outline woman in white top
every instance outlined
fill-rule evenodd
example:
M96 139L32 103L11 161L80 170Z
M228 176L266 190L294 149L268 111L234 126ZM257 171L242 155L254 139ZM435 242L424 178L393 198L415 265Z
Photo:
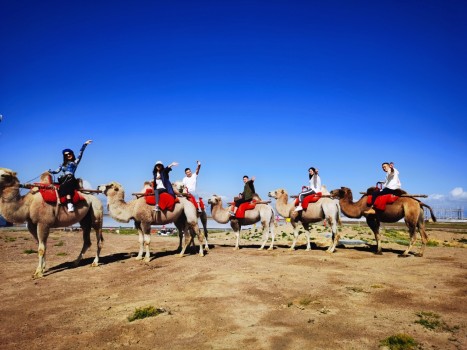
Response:
M382 169L387 173L386 176L385 181L380 181L376 184L382 184L382 189L379 191L375 191L372 195L372 200L370 209L364 212L364 214L375 214L375 210L374 210L373 206L377 197L382 195L389 194L399 194L399 190L401 189L401 183L399 178L399 174L398 170L394 168L394 163L383 162L382 165Z
M303 210L301 204L303 200L306 196L320 192L321 192L321 182L320 178L318 174L318 170L313 167L308 168L309 174L309 186L307 187L302 188L302 192L299 195L299 202L296 208L295 207L295 211L299 211Z

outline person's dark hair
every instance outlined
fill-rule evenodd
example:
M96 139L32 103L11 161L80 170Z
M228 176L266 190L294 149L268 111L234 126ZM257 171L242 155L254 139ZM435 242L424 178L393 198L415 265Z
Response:
M162 168L162 169L164 168L163 164L159 163L155 164L155 165L153 169L153 173L154 177L156 175L158 171L157 172L157 167L159 164Z
M390 168L390 172L394 172L394 168L390 167L390 163L388 162L383 162L382 165L383 167L386 163Z
M185 168L184 172L189 171L187 170L191 170L191 169L187 167L188 168Z
M73 151L70 149L66 149L62 151L63 157L63 161L62 165L64 166L70 161L75 161L76 159L76 158ZM69 152L72 156L72 158L70 159L68 159L66 154L68 154Z
M310 169L313 170L314 174L318 173L317 172L315 168L314 167L310 167L308 170L309 172ZM309 174L309 178L310 180L313 176L314 175Z
M248 178L248 179L250 178L246 175L244 175L243 178Z

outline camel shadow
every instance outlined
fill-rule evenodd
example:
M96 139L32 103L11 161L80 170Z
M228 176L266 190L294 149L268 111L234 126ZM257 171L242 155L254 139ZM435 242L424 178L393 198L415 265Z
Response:
M94 257L90 257L86 258L83 258L77 266L73 261L65 262L50 268L44 273L44 276L48 276L53 274L67 270L70 270L87 266L91 267L93 260L94 262ZM127 260L131 258L131 253L118 253L114 254L103 256L99 258L99 265L105 265L110 264L116 262Z

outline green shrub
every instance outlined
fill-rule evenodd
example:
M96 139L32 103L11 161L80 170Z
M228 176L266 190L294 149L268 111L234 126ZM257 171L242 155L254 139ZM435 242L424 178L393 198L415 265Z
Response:
M138 319L143 319L149 317L153 317L165 312L165 310L161 308L156 308L152 306L147 306L149 307L141 308L136 308L136 309L132 315L128 317L128 321L130 322L134 321Z
M418 343L410 336L406 334L396 334L385 339L380 342L381 347L382 346L386 346L391 350L407 350L416 349L418 345Z

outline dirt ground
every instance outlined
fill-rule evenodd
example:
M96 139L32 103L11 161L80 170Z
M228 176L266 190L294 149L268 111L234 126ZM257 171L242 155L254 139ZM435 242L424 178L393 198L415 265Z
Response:
M467 227L453 230L434 225L428 232L432 243L423 257L399 258L405 246L385 237L382 256L375 255L372 237L365 226L344 225L341 229L347 239L367 238L372 245L341 245L333 255L324 252L330 241L323 227L315 231L311 251L306 251L302 234L296 251L286 249L290 244L290 226L276 227L279 239L273 251L258 251L259 241L253 233L248 240L246 231L241 242L242 249L234 251L234 235L230 233L213 233L210 238L211 250L202 258L192 252L181 259L176 252L178 237L152 236L152 259L148 264L134 259L138 249L137 236L107 233L99 267L90 267L96 250L93 244L78 268L72 265L81 248L81 232L52 231L47 247L47 270L44 279L31 279L37 264L37 247L31 235L25 230L0 229L1 264L0 277L0 349L107 349L120 348L145 349L378 349L382 340L402 333L412 337L422 349L467 349L467 294L466 251ZM160 311L159 315L129 322L128 318L138 309L151 306Z

